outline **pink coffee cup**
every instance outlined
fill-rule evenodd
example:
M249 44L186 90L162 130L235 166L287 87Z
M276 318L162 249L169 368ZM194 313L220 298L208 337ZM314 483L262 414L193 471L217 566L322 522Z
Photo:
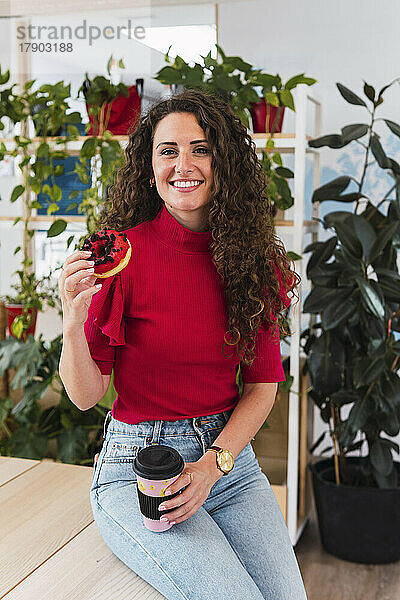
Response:
M170 446L156 444L145 447L138 452L133 464L133 468L137 477L137 489L139 506L143 516L144 525L150 530L157 532L165 531L173 526L169 522L159 521L162 516L168 514L168 510L159 512L158 507L165 499L165 489L175 481L181 473L184 467L184 461L179 452ZM182 490L177 491L179 492L166 497L170 499L180 494Z

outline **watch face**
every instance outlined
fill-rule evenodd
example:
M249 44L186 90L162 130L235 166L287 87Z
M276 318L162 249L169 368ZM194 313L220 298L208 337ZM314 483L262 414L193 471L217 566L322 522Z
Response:
M221 467L224 471L230 471L233 466L233 459L230 453L226 451L222 451L219 455L219 463Z

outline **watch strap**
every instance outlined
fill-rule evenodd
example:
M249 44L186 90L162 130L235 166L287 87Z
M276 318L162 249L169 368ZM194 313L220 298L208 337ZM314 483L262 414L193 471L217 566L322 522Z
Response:
M220 447L215 445L211 445L206 451L210 450L215 452L216 454L217 455L224 450ZM217 467L223 474L224 475L228 475L229 472L224 471L221 467L218 461L218 456L216 456L216 459Z

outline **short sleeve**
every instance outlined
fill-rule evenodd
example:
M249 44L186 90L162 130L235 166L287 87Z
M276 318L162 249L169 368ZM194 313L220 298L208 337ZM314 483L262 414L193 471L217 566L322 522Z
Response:
M264 323L261 324L258 331L254 350L255 357L251 367L242 363L241 368L242 379L243 383L272 382L278 382L285 381L286 378L282 364L279 339L279 332L275 317L274 316L275 325L273 333L265 327ZM291 301L282 285L282 280L279 268L275 264L275 272L280 285L280 289L279 294L287 309L290 305Z
M92 296L92 300L88 312L88 317L84 325L84 331L92 358L98 366L102 374L110 374L114 365L115 355L115 346L121 345L125 345L125 322L123 314L123 298L120 272L115 275L105 279L97 279L97 283L102 282L102 288Z
M273 337L278 336L278 326L276 323L274 336L272 336L270 332L265 330L260 326L257 336L254 349L255 357L251 367L242 363L241 365L242 383L272 382L280 382L286 379L281 360L280 343L272 340Z

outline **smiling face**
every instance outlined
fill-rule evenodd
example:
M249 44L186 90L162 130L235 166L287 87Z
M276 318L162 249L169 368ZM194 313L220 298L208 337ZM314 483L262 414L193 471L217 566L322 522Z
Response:
M154 134L152 154L152 165L157 190L167 209L177 221L186 227L195 231L203 231L208 228L207 216L211 199L211 187L213 179L211 149L207 141L203 130L199 125L193 113L172 113L163 118L157 125Z

